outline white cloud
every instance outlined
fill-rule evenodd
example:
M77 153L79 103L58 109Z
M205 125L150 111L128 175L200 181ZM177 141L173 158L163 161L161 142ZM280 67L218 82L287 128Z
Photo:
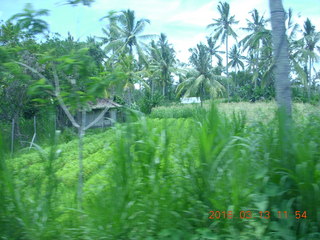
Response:
M217 9L218 1L204 0L191 1L181 0L120 0L116 1L104 0L96 0L88 10L93 11L92 21L87 22L98 29L106 23L102 22L98 23L97 20L103 16L107 15L108 11L113 10L120 10L131 9L135 11L136 19L144 18L151 19L151 24L145 28L145 34L157 34L164 32L168 37L169 42L173 44L177 53L177 57L181 60L187 62L190 55L188 49L196 46L197 43L206 41L205 36L208 36L212 30L205 28L208 24L212 23L212 19L220 17ZM259 11L260 15L269 18L269 0L244 1L240 0L226 0L230 5L230 14L235 16L236 20L241 21L234 28L238 35L238 40L243 38L247 33L239 29L246 26L246 19L252 18L249 13L255 8ZM313 9L317 7L301 8L297 2L292 2L288 0L284 0L284 8L293 7L295 16L302 9L302 18L295 17L294 20L300 24L301 28L307 16L311 18L313 24L315 24L318 31L320 30L320 18L315 13L320 12ZM230 38L229 44L230 48L236 42ZM86 32L81 34L91 33L94 29L89 27ZM303 0L307 3L313 0ZM225 50L223 44L220 50ZM292 3L292 6L287 5Z
M97 11L106 13L110 10L117 10L115 11L130 9L134 10L138 18L147 18L153 21L165 21L167 17L171 15L174 12L178 10L182 0L161 0L163 1L155 0L137 0L133 1L127 0L109 1L105 0L96 0L92 5L92 9Z
M197 44L201 42L205 42L206 40L205 38L206 34L205 33L201 33L182 39L178 37L172 37L170 41L172 43L173 43L176 53L177 57L182 61L187 63L190 56L189 49L190 48L196 47Z
M173 16L169 19L169 22L177 22L182 23L188 25L198 26L201 27L205 27L211 22L212 18L218 17L216 13L213 11L216 4L215 2L210 2L194 10L192 10L184 11Z

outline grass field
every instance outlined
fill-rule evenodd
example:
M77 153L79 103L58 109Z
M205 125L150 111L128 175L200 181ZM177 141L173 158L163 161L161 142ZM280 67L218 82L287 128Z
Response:
M141 117L136 121L120 124L101 133L91 134L85 138L84 149L84 196L81 210L77 207L78 143L76 139L64 144L57 139L52 142L52 146L41 150L22 151L12 159L1 155L0 180L0 224L0 238L5 239L272 239L320 239L320 122L319 107L309 105L295 104L293 114L294 122L290 128L285 128L276 116L274 103L239 103L233 104L220 103L217 107L207 104L206 111L195 106L181 106L161 107L154 109L149 117Z

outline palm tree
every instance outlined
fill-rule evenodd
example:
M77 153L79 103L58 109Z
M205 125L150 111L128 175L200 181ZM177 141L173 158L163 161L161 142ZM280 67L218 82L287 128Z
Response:
M162 95L165 96L168 94L168 86L170 85L171 81L171 73L175 71L174 65L176 61L175 60L175 56L173 48L170 45L167 40L167 36L165 34L161 33L157 45L153 40L151 43L150 53L151 59L151 64L154 70L154 74L158 75L161 83L162 89Z
M264 19L264 16L260 16L259 12L255 8L251 12L251 19L246 19L247 23L247 27L241 29L249 32L249 34L238 43L243 47L243 51L248 51L248 67L252 72L252 80L256 89L258 80L262 78L271 66L273 61L270 61L271 47L271 34L270 30L266 29L265 26L268 21Z
M125 62L128 63L127 59L135 60L133 49L135 48L141 60L148 64L144 55L141 47L140 40L147 39L155 35L142 35L146 25L150 23L149 19L144 19L136 20L135 13L134 11L128 9L122 11L117 14L111 12L104 18L108 18L110 22L109 26L109 30L103 31L107 34L107 38L104 40L109 43L106 49L107 51L111 49L113 53L109 60L114 60L115 57L118 58L117 61L121 61L121 58L127 53L129 53L130 58L126 58ZM128 96L128 103L129 105L133 102L132 95L132 87L127 88ZM128 86L134 86L134 78L129 73ZM128 71L132 73L134 67L132 62L128 67Z
M311 84L312 78L312 71L314 62L320 57L315 53L316 47L316 46L320 40L320 32L316 32L315 27L311 22L309 18L307 18L307 19L304 23L304 33L303 31L305 45L306 55L306 67L308 70L308 75L309 89Z
M192 54L189 59L190 63L195 67L187 73L186 80L179 84L177 90L177 94L181 96L184 91L184 96L196 95L195 96L200 97L201 103L201 107L206 94L208 91L212 97L216 96L224 91L224 86L218 81L225 80L225 78L219 75L215 75L215 69L211 66L210 62L211 56L206 45L201 43L196 46L198 47L189 50Z
M43 20L37 17L46 16L49 14L49 11L45 9L35 10L33 9L32 4L29 3L25 5L25 6L22 13L19 13L12 16L9 20L9 21L13 20L17 20L17 25L22 29L26 30L28 35L30 36L41 33L48 29L48 24Z
M271 14L272 34L273 49L273 53L275 64L275 75L276 95L278 104L280 108L284 109L287 115L291 117L291 91L289 77L289 68L288 43L286 35L285 20L285 14L282 3L282 0L269 0L270 10Z
M211 37L207 37L207 43L209 51L212 57L215 57L218 61L218 63L221 63L222 61L222 57L219 55L222 53L226 53L222 51L220 51L217 49L221 46L216 46L217 41ZM212 58L211 57L212 66L213 64Z
M209 24L206 28L214 28L213 30L215 33L213 37L215 39L220 39L222 40L220 41L225 43L226 51L226 74L228 78L228 40L229 36L231 36L236 39L237 35L230 26L239 22L235 20L235 16L230 16L230 7L228 3L227 2L221 3L223 2L219 2L218 9L220 15L220 19L213 19L214 23ZM227 90L228 100L229 102L229 85L228 83Z
M307 93L310 98L310 94L308 84L308 74L303 65L303 63L307 62L308 56L307 50L305 50L304 45L304 43L305 39L303 38L297 40L296 38L296 34L299 29L299 24L293 22L293 12L291 8L288 10L287 17L286 26L288 38L289 46L289 55L292 72L297 76L299 80L294 82L296 82L299 86L303 85L306 93Z
M238 48L236 44L232 47L232 48L229 54L230 62L229 61L228 65L235 69L235 77L236 79L237 70L241 67L243 70L244 68L244 63L241 61L246 58L240 54L240 50ZM236 80L235 78L235 82L238 87L238 84Z
M290 7L287 13L287 19L286 24L287 22L286 28L289 41L295 38L297 32L299 28L299 24L293 22L293 11Z
M120 14L116 17L115 22L112 26L117 33L118 39L112 41L115 42L120 43L121 49L128 48L129 50L129 55L133 56L133 48L137 49L138 54L141 55L142 51L140 44L140 40L147 39L155 36L153 35L141 35L145 29L146 25L150 24L150 20L144 18L136 21L135 12L129 9L125 11L124 10L120 12Z
M107 46L105 48L106 53L108 53L111 49L112 53L112 56L115 52L116 48L123 44L120 40L118 41L117 41L120 37L120 35L117 29L117 20L118 16L116 11L109 11L108 15L105 16L100 19L100 21L104 19L108 19L109 21L109 23L106 28L102 28L102 32L103 32L105 36L99 38L101 39L103 44L107 44Z
M240 44L243 45L245 51L248 47L250 51L254 50L255 51L261 47L266 31L265 25L269 21L264 19L264 15L260 17L259 13L257 9L254 9L250 12L251 16L251 21L250 19L246 19L247 23L247 27L243 28L242 29L248 32L250 32L250 34L240 41Z

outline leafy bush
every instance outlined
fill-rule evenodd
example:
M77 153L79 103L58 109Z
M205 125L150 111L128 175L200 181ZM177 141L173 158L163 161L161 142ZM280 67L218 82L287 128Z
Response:
M144 91L144 95L139 99L138 104L139 107L141 112L148 114L152 113L151 112L151 109L159 105L163 100L163 96L159 93L157 92L152 96L149 91Z

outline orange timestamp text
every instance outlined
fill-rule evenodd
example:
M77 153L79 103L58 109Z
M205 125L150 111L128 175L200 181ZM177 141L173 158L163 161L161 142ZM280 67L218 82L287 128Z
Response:
M237 212L229 211L209 211L209 219L254 219L258 218L263 219L270 219L271 217L276 218L287 218L306 219L307 217L307 211L293 211L295 212L281 211L274 212L268 211L241 211Z

